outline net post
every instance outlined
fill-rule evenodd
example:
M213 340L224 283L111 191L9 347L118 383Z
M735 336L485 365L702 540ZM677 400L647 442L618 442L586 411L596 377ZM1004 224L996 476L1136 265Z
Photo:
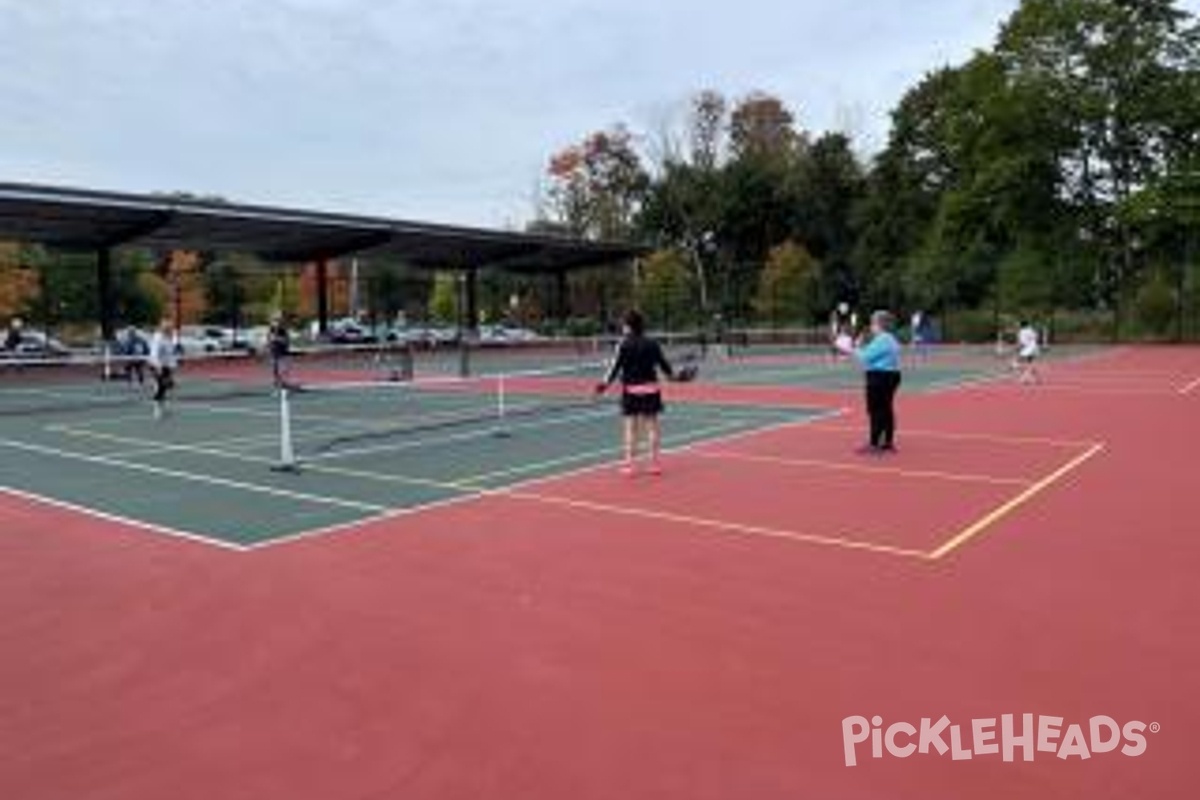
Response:
M280 425L280 457L279 462L273 469L274 471L294 473L299 471L295 457L291 426L291 416L289 390L285 387L281 387L279 391Z
M507 438L511 436L510 432L507 425L507 395L506 376L502 373L497 376L497 415L495 436L502 438Z
M403 347L401 357L401 380L408 382L414 381L415 376L415 344L408 340Z
M465 378L470 377L471 373L471 352L470 354L471 345L464 336L459 343L459 377Z

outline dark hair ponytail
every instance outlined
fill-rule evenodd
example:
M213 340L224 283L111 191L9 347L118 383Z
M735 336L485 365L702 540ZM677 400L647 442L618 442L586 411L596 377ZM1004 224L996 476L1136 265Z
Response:
M644 335L645 329L645 320L642 314L638 310L631 309L624 314L623 323L633 335L638 336Z

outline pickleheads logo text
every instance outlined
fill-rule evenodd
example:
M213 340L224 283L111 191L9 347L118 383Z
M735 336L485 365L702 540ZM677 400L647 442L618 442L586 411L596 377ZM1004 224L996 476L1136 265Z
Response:
M1020 716L1009 714L996 718L974 719L963 725L954 724L946 715L935 721L923 717L918 725L902 722L891 723L885 729L883 717L852 716L842 720L842 734L846 766L854 768L869 746L870 757L881 760L886 755L901 759L932 754L958 761L997 756L1005 762L1014 762L1018 757L1027 762L1034 761L1039 753L1065 760L1075 758L1088 761L1092 756L1117 752L1126 757L1140 757L1147 749L1146 733L1157 734L1161 727L1157 724L1132 721L1121 724L1109 716L1095 716L1083 723L1064 724L1064 717L1027 714Z

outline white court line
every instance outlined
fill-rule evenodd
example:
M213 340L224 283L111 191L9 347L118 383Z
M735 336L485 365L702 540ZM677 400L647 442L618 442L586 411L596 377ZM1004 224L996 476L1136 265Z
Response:
M112 467L125 470L173 478L187 482L206 484L252 493L285 498L309 503L377 513L389 510L385 506L279 489L262 485L139 464L101 456L89 455L0 437L0 447L67 460Z
M321 456L301 457L302 464L360 455L400 452L407 450L434 447L448 443L489 438L496 436L497 428L493 421L484 420L480 429L462 433L416 439L388 445L378 445L350 450L340 450ZM612 409L604 408L571 415L519 424L505 425L503 430L512 431L563 425L612 415ZM232 447L228 450L210 449L209 454L227 457L242 457L249 462L277 463L277 461L248 455L253 451L261 449L269 444L278 447L280 436L276 432L272 441L245 448ZM91 431L86 427L66 426L52 426L49 430L77 435L87 435L135 444L140 441L125 437L112 436ZM148 444L140 449L121 452L111 457L132 457L152 454L190 446L165 444L155 445ZM210 445L223 445L233 443L231 439L219 439L206 443ZM307 436L296 437L300 442L318 438L314 433ZM402 430L395 433L400 436L406 432ZM328 433L320 438L330 438Z
M247 547L215 538L210 538L151 523L133 518L115 514L7 486L0 486L0 492L27 501L130 528L136 529L234 552L247 552Z
M105 454L105 458L120 459L159 455L172 452L200 455L242 463L274 467L279 465L278 459L250 456L244 453L184 444L171 444L163 443L154 450L127 451ZM136 440L115 435L89 431L64 429L59 432L69 436L91 439L119 444L134 444ZM392 482L425 487L461 491L465 490L451 482L395 475ZM310 467L311 471L320 471L332 474L336 474L333 470ZM301 460L301 467L308 463ZM386 509L391 507L380 507Z
M1194 392L1198 388L1200 388L1200 376L1193 381L1180 389L1179 394L1184 396L1189 395Z
M1013 376L1013 370L1005 368L995 368L981 375L957 379L949 379L932 383L916 391L920 395L935 395L999 384L1004 386L1004 380ZM1084 363L1117 356L1128 348L1115 347L1058 358L1052 356L1041 359L1039 363L1048 374L1052 374L1055 366Z
M999 384L992 388L1016 393L1035 394L1039 392L1056 392L1066 394L1073 394L1085 397L1092 396L1098 397L1111 396L1156 397L1173 396L1177 394L1170 387L1148 388L1122 387L1118 385L1110 385L1067 382L1056 381L1052 376L1035 382L1025 383L1014 381Z
M714 530L726 535L760 538L770 538L815 545L865 551L928 561L930 556L925 552L883 544L876 544L866 540L841 537L832 537L709 518L697 517L656 510L525 492L509 491L505 495L515 500L569 508L591 512L643 519L705 530Z
M930 396L958 391L995 383L1005 378L1010 377L1012 373L1008 371L995 371L975 376L943 379L914 389L913 393L919 396Z
M387 483L416 485L469 493L477 490L477 484L500 477L525 473L608 455L614 452L614 448L608 447L601 450L594 450L559 458L541 461L519 467L479 474L455 480L440 480L390 474L382 475L349 469L323 466L327 461L315 459L301 460L301 467L316 472L379 480ZM276 465L277 461L261 457L249 456L241 452L234 452L187 444L162 443L151 449L147 448L105 454L105 458L120 459L174 452L202 455L250 464ZM742 428L755 422L752 415L739 415L732 421L704 427L685 438L688 442L716 441L710 434ZM121 444L138 444L139 440L117 435L60 426L55 430L65 435ZM832 416L827 414L810 417L802 420L807 423ZM402 447L398 446L393 449L408 449L418 445L407 443ZM763 428L756 426L747 433L761 432ZM541 427L534 422L523 427ZM494 431L487 431L486 436L494 435ZM439 444L445 440L424 443Z
M1074 449L1094 446L1098 442L1087 440L1059 439L1043 437L1019 436L938 430L905 427L903 431L904 435L937 439L991 442L991 443L1019 445L1041 445ZM814 426L813 431L820 433L861 433L860 429L847 426Z
M485 497L536 486L613 467L615 459L565 472L524 481L502 489L484 489L446 482L420 481L464 494L406 508L394 508L299 493L126 462L103 456L93 456L0 439L0 445L65 458L192 481L334 505L348 505L356 509L370 512L371 516L288 536L281 536L249 545L233 545L217 539L171 531L164 528L161 532L242 552L252 551L368 526L377 522L476 500ZM750 415L744 415L738 423L729 423L696 431L682 443L663 449L665 454L680 454L710 443L729 442L792 427L808 425L846 413L847 409L836 409L829 412L736 433L729 436L713 438L705 435L717 430L725 430L751 423ZM170 445L169 449L206 454L251 463L274 463L264 459L253 459L223 451L208 452L185 445ZM92 431L64 431L78 436L108 440L124 440L124 438ZM379 476L363 472L360 476L395 483L418 481L400 476ZM350 472L339 468L314 466L312 470L334 474ZM158 530L157 526L141 524L146 530Z
M471 484L479 478L471 478L458 485L447 486L463 493L455 496L407 507L402 507L374 517L345 522L301 532L290 536L277 537L246 547L247 550L263 549L355 530L375 523L473 502L482 499L507 495L511 488L492 489ZM406 479L399 476L334 467L317 466L310 468L315 472L356 478L379 483L403 483ZM546 480L556 480L575 475L583 474L602 467L610 467L617 462L615 458L602 463L551 476ZM694 436L682 446L690 447L705 440ZM592 455L616 454L616 448L610 448L604 451L598 451ZM543 480L541 478L517 484L513 486L527 486ZM664 453L678 452L674 449L665 449ZM548 465L552 462L543 462L532 466Z
M847 362L837 364L807 364L790 367L785 364L773 364L766 368L758 368L753 365L749 365L739 372L740 376L750 379L761 379L768 376L804 377L842 374L850 370ZM725 382L730 376L721 376L719 373L713 381L717 383Z
M540 418L526 423L514 424L501 423L500 418L479 420L480 429L442 436L432 437L399 443L371 445L366 447L347 449L338 449L324 454L305 457L301 459L304 463L329 461L379 453L390 453L439 445L452 442L470 441L475 439L495 437L498 431L526 430L530 428L539 429L553 425L564 425L613 416L614 410L610 407L606 406L563 416L556 416L552 419ZM395 435L404 435L405 431L401 430ZM319 438L329 438L329 434L324 434Z
M496 420L480 421L485 428L460 434L427 438L419 441L389 444L383 444L351 449L337 449L326 454L302 457L302 463L318 463L380 453L391 453L461 441L494 437L498 432L531 429L539 430L552 425L564 425L593 419L610 418L614 415L614 407L606 405L603 407L565 416L556 416L552 419L542 417L523 424L504 424L498 427ZM789 409L772 409L758 412L760 417L775 417L782 413L787 413ZM740 419L746 422L756 421L754 412L744 413L739 409ZM691 408L704 407L699 404L678 404Z
M394 516L408 516L435 510L449 508L491 497L503 497L510 492L518 492L611 469L618 463L619 458L560 473L530 479L499 489L481 489L471 494L442 500L398 510ZM664 455L681 455L708 444L724 444L795 427L801 427L848 413L848 409L839 408L798 420L791 420L715 438L695 438L684 443L665 447L662 451ZM250 551L267 549L325 536L334 533L351 532L361 527L367 521L305 531L291 536L283 536L247 546Z
M538 471L542 469L585 461L619 452L619 448L609 447L548 460L513 468L472 475L460 481L467 485L481 484L491 480ZM710 434L717 434L744 428L746 422L740 421L704 427L687 438L688 442L703 440Z
M475 430L466 433L424 438L393 445L380 445L376 448L362 448L351 451L338 451L338 455L352 455L399 451L407 449L434 446L447 442L467 440L494 436L496 431L493 420L480 420L480 425L487 425L486 429ZM262 449L268 446L279 447L280 435L277 431L271 434L205 440L205 446L209 448L232 445L225 455L240 454ZM596 416L610 416L614 411L607 406L602 409L596 409L576 414L520 424L505 425L505 430L521 430L531 427L543 427L566 424ZM125 441L131 444L138 444L143 442L131 438L105 434L93 430L91 426L73 425L49 425L44 427L47 431L86 435L105 436L114 441ZM143 448L110 455L110 457L130 457L140 455L149 455L171 449L176 445L145 443ZM301 432L295 439L299 441L330 437L331 433ZM239 448L233 444L255 442L252 446ZM385 432L390 429L380 429Z
M694 451L696 457L720 461L740 462L798 468L814 468L818 470L864 474L885 475L925 481L938 480L951 482L1026 487L1031 484L1032 480L968 473L957 473L934 470L913 470L896 467L874 466L818 459L790 458L722 450Z

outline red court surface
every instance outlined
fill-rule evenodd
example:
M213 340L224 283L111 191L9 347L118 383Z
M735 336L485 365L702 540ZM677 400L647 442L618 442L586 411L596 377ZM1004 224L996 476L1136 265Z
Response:
M705 445L671 456L664 478L629 481L605 469L549 480L328 536L238 554L167 538L9 496L0 501L0 795L23 800L211 800L444 800L916 798L1194 798L1198 793L1200 546L1200 468L1200 350L1132 348L1047 370L1045 386L982 384L940 394L902 396L899 456L856 458L861 412ZM947 716L972 750L972 721L1027 714L1063 718L1062 729L1102 716L1146 726L1144 753L1095 752L1085 759L1038 751L1032 763L988 754L872 758L870 741L856 745L856 766L847 766L842 720L880 716L884 727ZM825 395L832 406L858 400Z

